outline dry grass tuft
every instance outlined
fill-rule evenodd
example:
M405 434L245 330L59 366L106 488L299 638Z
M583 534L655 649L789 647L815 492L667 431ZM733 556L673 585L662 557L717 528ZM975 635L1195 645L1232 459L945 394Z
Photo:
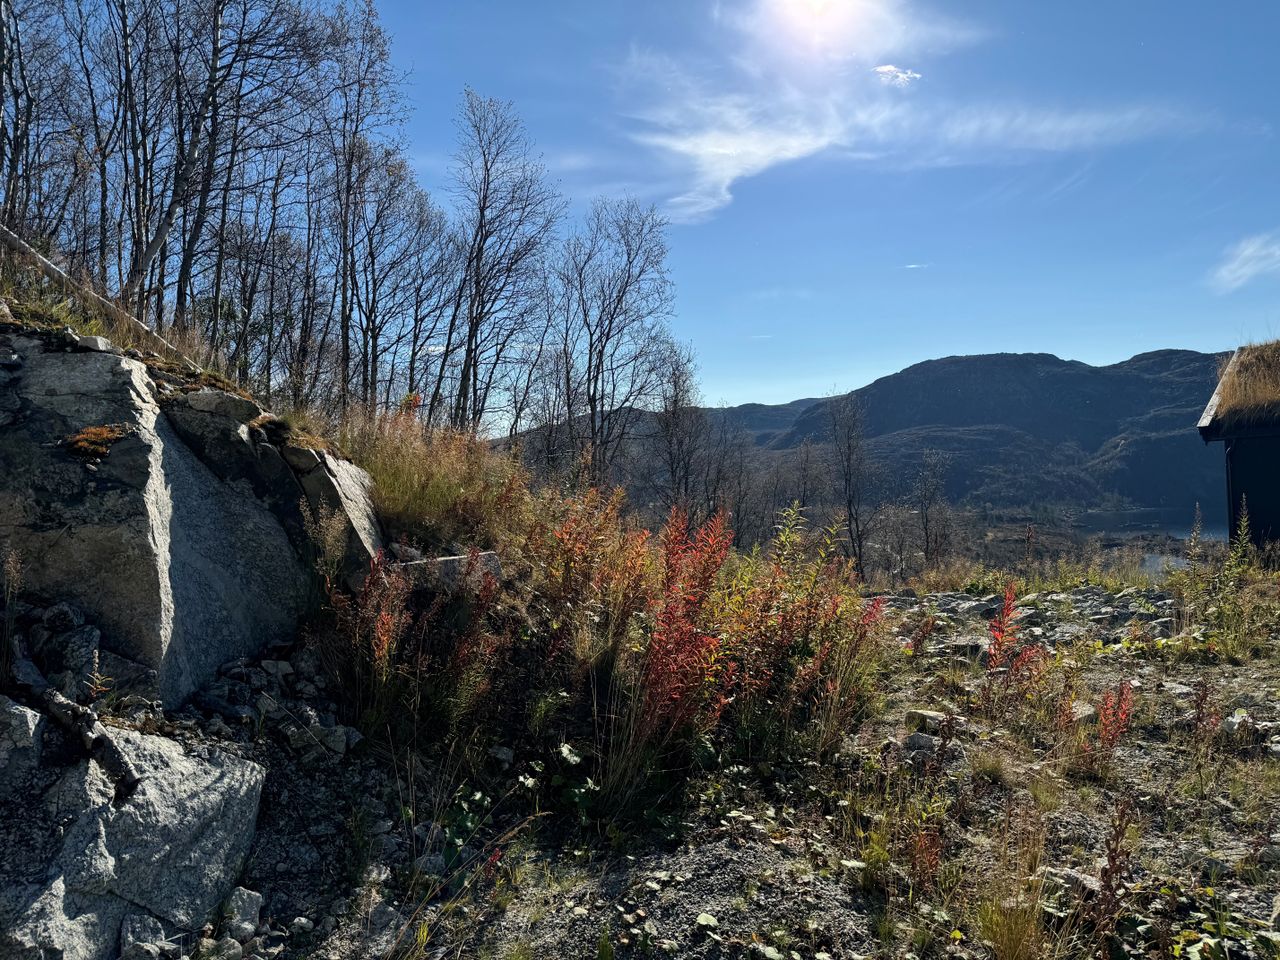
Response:
M285 430L289 444L316 450L327 450L340 455L344 454L332 440L337 428L332 418L313 408L299 407L276 412L275 418L276 424Z
M108 424L88 427L64 439L64 444L72 455L88 460L100 459L108 454L112 445L120 440L130 432L128 426L123 424Z
M409 414L375 417L354 417L336 427L338 447L371 475L374 485L373 498L381 520L393 536L430 547L494 546L531 505L527 478L515 458L498 454L484 441L470 435L429 430Z
M244 393L229 380L231 372L221 351L207 341L199 330L170 328L152 332L145 325L111 316L83 298L78 290L45 280L35 271L23 266L23 258L3 254L0 258L0 293L8 309L7 320L18 326L37 333L55 333L69 328L81 336L102 336L123 350L135 349L144 356L152 369L167 373L179 383L194 382L194 388L207 385ZM86 277L80 281L89 290L94 285ZM187 360L199 367L198 371L191 370Z
M1280 339L1266 343L1246 345L1239 350L1233 361L1228 361L1221 372L1217 413L1219 418L1229 418L1238 422L1258 419L1280 413Z

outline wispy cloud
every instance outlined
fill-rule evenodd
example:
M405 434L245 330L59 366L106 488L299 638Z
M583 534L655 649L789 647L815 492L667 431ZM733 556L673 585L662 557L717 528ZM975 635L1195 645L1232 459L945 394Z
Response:
M1222 261L1213 272L1210 279L1213 286L1221 293L1230 293L1259 277L1280 273L1280 232L1271 232L1246 237L1225 251Z
M909 263L901 266L901 269L908 270L919 270L926 269L931 265L927 263Z
M598 169L601 165L601 158L583 150L565 150L551 154L544 158L549 168L555 172L574 173Z
M748 291L747 296L750 300L763 302L807 300L814 298L814 291L811 287L799 286L770 286Z
M1168 107L1144 105L1107 109L1055 110L1027 107L982 106L959 109L943 120L939 130L939 141L950 146L978 148L1000 147L1023 151L1064 152L1098 148L1145 138L1185 127L1185 117Z
M688 188L669 200L671 216L685 221L699 219L730 203L732 184L782 163L811 156L843 141L843 119L832 108L780 93L771 103L736 94L718 95L698 87L698 83L674 70L669 73L671 86L686 90L678 104L663 104L640 116L647 128L634 134L636 141L656 149L684 168Z
M920 100L918 58L973 44L983 37L982 31L906 5L902 0L750 0L747 8L731 15L722 7L715 19L714 52L701 60L636 49L624 67L624 90L632 102L633 140L655 151L665 175L683 183L669 198L668 211L675 220L702 220L732 202L734 185L782 164L829 153L847 162L874 160L901 168L983 162L1006 162L1038 153L1092 150L1185 128L1185 118L1170 108L1143 104L1077 109L1054 109L1014 103L963 103Z
M878 76L883 83L900 87L907 87L923 76L919 73L909 69L901 68L891 64L883 64L873 68L872 72Z

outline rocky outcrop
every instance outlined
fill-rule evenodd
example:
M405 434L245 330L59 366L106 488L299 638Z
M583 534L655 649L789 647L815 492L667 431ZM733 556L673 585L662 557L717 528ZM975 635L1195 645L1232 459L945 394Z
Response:
M29 710L0 701L0 782L21 786L24 815L3 817L0 832L0 957L22 960L109 960L120 955L123 940L161 940L197 931L212 917L243 866L254 832L265 770L256 764L210 748L197 756L170 739L120 729L116 739L143 780L125 804L115 805L111 783L97 765L85 760L66 766L36 767L29 762L31 724L39 725Z
M345 541L341 572L344 583L351 589L358 590L368 573L371 559L382 550L383 540L370 497L371 481L367 473L358 467L323 450L301 450L291 453L291 458L312 511L336 515L344 525Z
M39 768L42 754L44 719L42 715L15 702L0 694L0 803L4 803L14 797L23 786L29 782Z
M101 648L152 668L156 692L167 702L178 703L213 676L220 664L291 636L315 589L303 504L339 511L349 528L345 573L356 582L382 541L368 498L368 477L358 468L324 451L293 451L293 460L312 458L310 469L297 470L261 427L266 418L254 402L233 392L155 378L141 358L122 355L103 339L0 331L0 550L18 553L29 593L74 601L101 630ZM78 644L87 650L98 637L83 636Z

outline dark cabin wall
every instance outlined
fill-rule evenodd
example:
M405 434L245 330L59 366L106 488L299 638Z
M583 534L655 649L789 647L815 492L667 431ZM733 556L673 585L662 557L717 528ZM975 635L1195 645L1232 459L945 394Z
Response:
M1250 437L1225 440L1228 506L1232 532L1238 527L1242 502L1247 504L1251 532L1254 543L1260 547L1273 540L1280 540L1280 437Z

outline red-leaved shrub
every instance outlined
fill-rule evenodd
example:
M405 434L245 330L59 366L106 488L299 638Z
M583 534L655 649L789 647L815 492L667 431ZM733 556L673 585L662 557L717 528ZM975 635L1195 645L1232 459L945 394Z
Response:
M706 604L733 541L723 516L718 514L691 535L685 514L673 509L660 536L661 588L652 606L653 628L647 644L633 654L634 662L619 662L614 669L614 702L610 712L603 787L607 796L622 801L637 787L637 772L677 743L685 742L692 733L714 725L724 704L726 688L732 683L732 666L721 656L720 642L707 623Z
M1133 710L1133 694L1131 684L1127 681L1121 681L1114 691L1109 690L1104 694L1098 709L1098 724L1096 750L1100 758L1111 759L1120 742L1131 726Z
M989 624L991 640L987 650L987 671L981 691L982 707L989 715L1002 717L1008 714L1015 700L1028 701L1041 687L1050 660L1043 644L1023 642L1016 619L1016 598L1015 585L1011 582L1006 586L1000 609Z

